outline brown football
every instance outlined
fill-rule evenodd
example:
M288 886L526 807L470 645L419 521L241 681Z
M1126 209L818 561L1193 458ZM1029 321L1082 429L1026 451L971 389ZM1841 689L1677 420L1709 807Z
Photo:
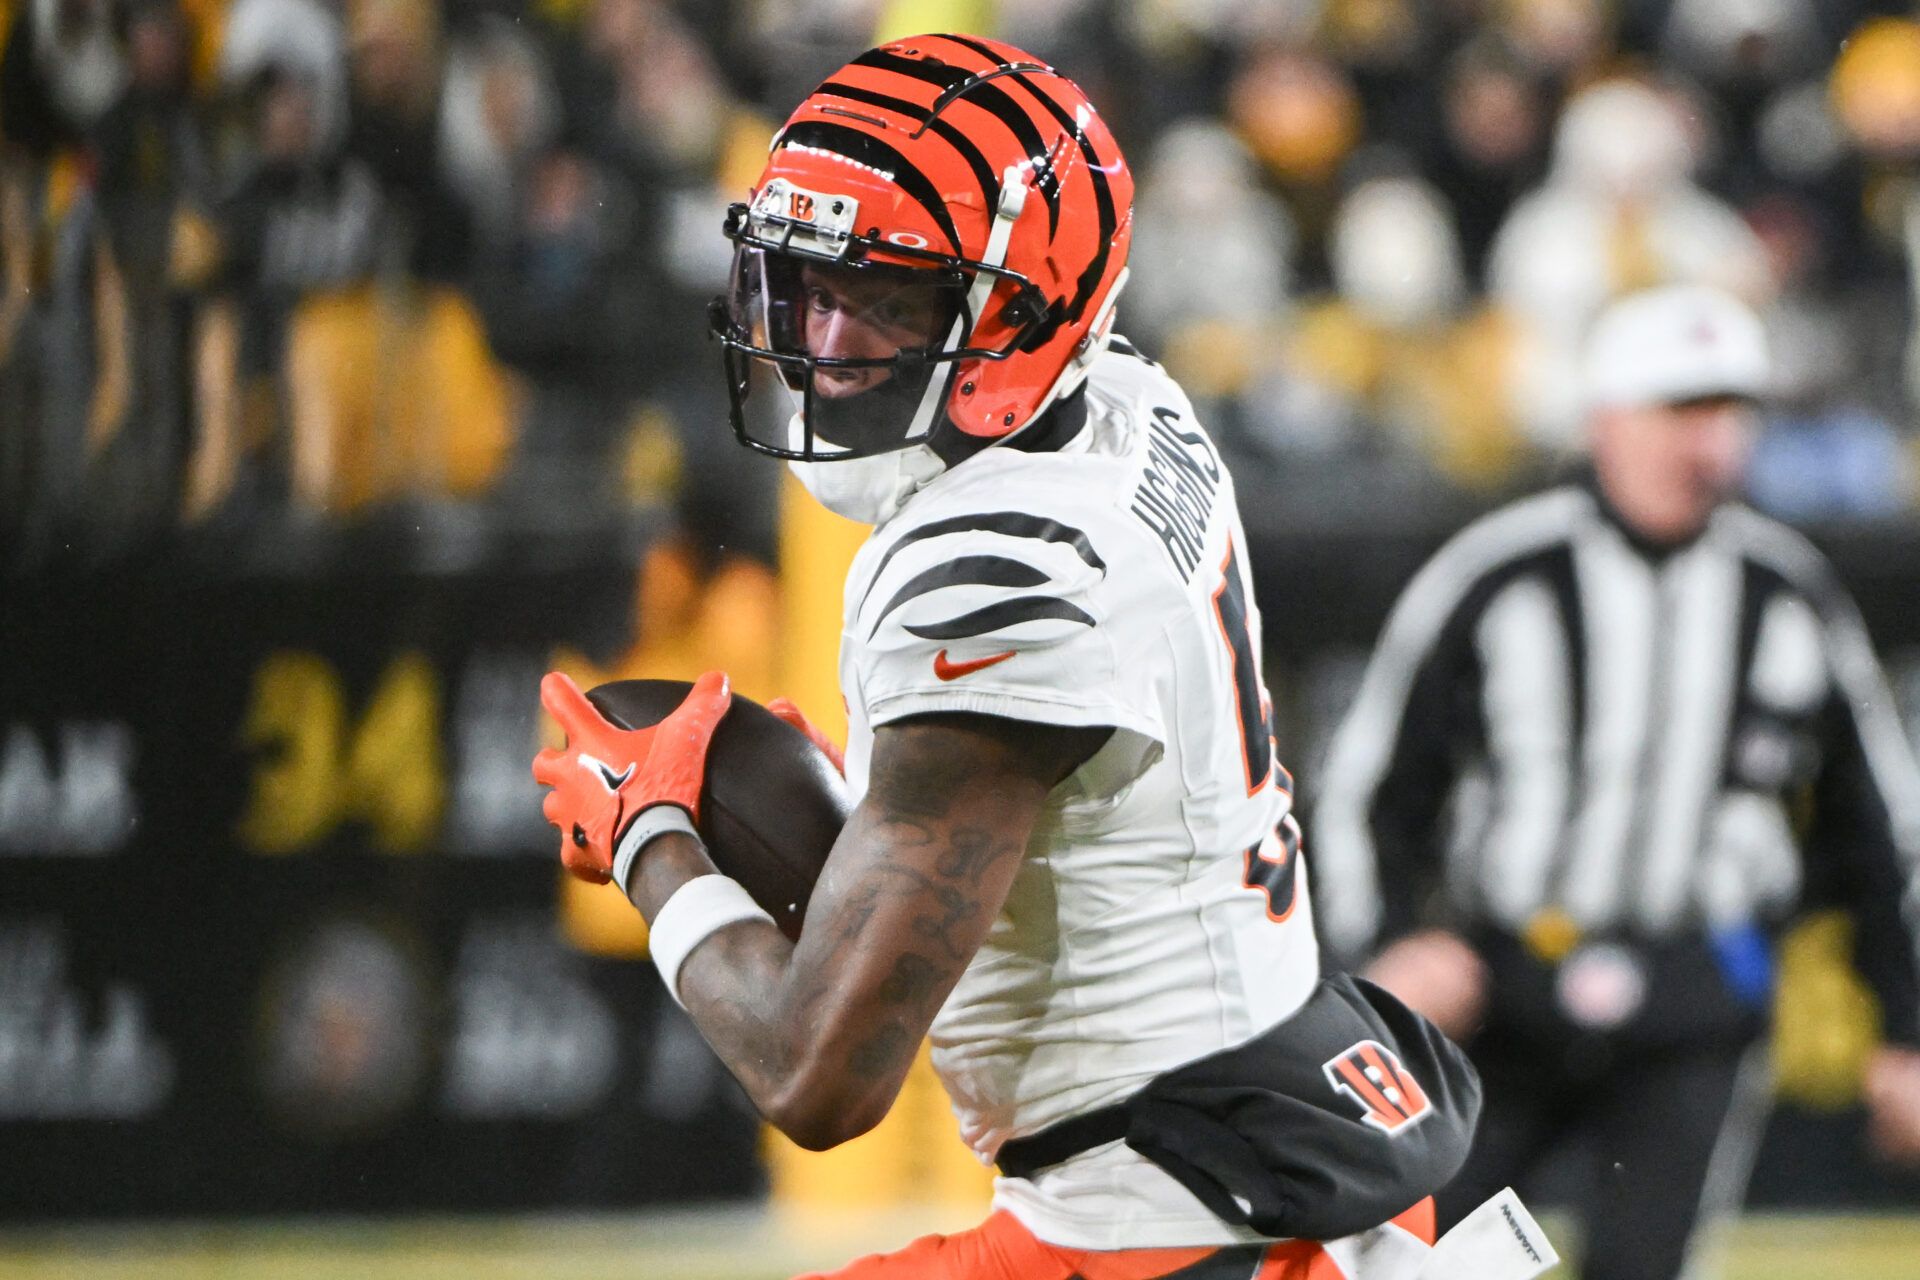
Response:
M736 693L710 744L698 828L718 870L740 882L789 938L797 939L814 883L851 810L845 781L807 736L753 701ZM611 722L628 729L650 727L678 707L691 688L689 682L647 679L608 682L588 691L588 698Z

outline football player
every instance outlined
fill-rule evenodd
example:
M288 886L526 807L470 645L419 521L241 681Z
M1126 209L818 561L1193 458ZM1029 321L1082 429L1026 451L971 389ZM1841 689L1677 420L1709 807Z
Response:
M1260 668L1261 638L1232 480L1180 387L1112 331L1131 235L1132 179L1116 142L1079 88L1030 55L991 40L932 34L871 49L821 83L782 128L757 186L724 226L736 250L729 293L713 306L737 434L746 445L784 459L823 505L875 528L846 581L840 676L851 722L843 769L859 803L825 865L796 944L710 862L693 827L707 742L729 699L723 675L703 676L679 711L652 730L617 731L558 673L541 690L569 741L535 761L570 870L618 883L646 918L663 980L768 1119L804 1147L827 1148L861 1134L886 1115L925 1036L969 1144L1003 1171L983 1226L854 1263L838 1276L1029 1280L1411 1275L1429 1260L1430 1200L1463 1154L1479 1092L1448 1044L1374 991L1322 981L1287 775L1275 759Z

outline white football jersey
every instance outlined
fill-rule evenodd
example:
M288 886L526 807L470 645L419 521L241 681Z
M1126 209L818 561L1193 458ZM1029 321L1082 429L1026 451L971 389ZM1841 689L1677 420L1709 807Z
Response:
M1274 758L1260 660L1260 627L1231 480L1182 391L1161 369L1121 346L1097 360L1087 384L1085 426L1056 450L989 447L926 484L868 539L848 576L839 674L849 709L848 777L856 796L865 792L875 727L924 712L971 712L1056 725L1115 727L1109 743L1053 793L1003 911L932 1026L933 1058L972 1149L989 1162L1004 1142L1131 1095L1156 1074L1249 1039L1300 1007L1318 979L1317 956L1287 777ZM995 1199L1047 1242L1088 1249L1216 1244L1257 1238L1224 1224L1158 1168L1116 1142L1024 1179L999 1179Z

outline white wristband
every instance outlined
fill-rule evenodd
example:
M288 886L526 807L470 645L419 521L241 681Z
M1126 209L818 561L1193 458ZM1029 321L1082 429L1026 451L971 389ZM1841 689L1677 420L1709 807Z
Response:
M699 839L698 833L686 811L676 804L662 802L651 805L638 813L618 839L611 869L613 881L624 894L628 892L628 879L640 852L649 841L668 832L680 832Z
M713 933L734 923L757 919L773 924L773 918L756 903L738 882L724 875L708 874L687 881L671 895L650 924L649 946L655 963L671 997L684 1008L678 988L679 971L689 955Z

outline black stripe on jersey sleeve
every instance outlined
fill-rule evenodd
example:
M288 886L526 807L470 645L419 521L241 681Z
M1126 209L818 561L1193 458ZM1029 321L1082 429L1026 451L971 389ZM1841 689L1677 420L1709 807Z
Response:
M957 533L980 531L1071 546L1081 560L1091 568L1104 573L1107 567L1082 530L1047 518L1019 512L1002 511L967 514L927 523L908 532L889 548L874 571L867 589L869 595L896 554L916 542Z
M965 556L938 564L911 579L890 599L876 617L869 632L869 638L877 631L880 623L895 610L912 599L949 586L966 585L1029 587L1044 583L1049 578L1046 573L1020 561L997 555Z
M923 206L949 240L955 254L964 252L960 238L943 199L933 183L899 151L873 135L850 127L821 121L804 121L784 131L779 140L781 146L809 146L840 155L889 175L899 187Z
M1069 602L1055 597L1027 596L999 602L944 622L924 625L906 625L905 630L924 639L947 641L983 635L1026 622L1050 619L1059 619L1088 626L1094 626L1093 617Z

